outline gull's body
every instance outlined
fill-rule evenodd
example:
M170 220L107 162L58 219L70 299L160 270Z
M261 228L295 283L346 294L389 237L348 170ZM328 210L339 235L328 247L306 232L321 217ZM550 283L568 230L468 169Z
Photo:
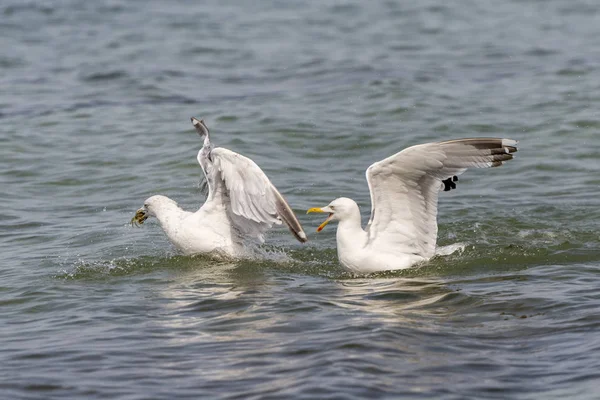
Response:
M202 149L199 151L197 159L205 175L208 190L208 194L205 202L198 211L192 213L181 209L176 202L164 196L153 196L146 200L144 207L137 212L132 222L143 223L148 216L155 216L171 243L185 255L207 253L228 257L241 257L247 255L245 244L249 241L263 243L264 233L274 225L285 222L298 241L306 242L306 235L291 208L260 168L250 159L224 148L214 148L210 142L209 132L203 121L192 118L193 125L204 140Z
M144 209L157 218L159 223L169 240L178 250L187 255L205 253L214 253L218 255L229 257L240 257L245 254L241 236L237 233L235 228L227 214L226 208L214 203L205 203L197 212L190 212L182 210L172 199L159 195L148 198L144 204Z
M361 225L361 215L357 204L349 198L339 198L322 208L313 208L308 212L323 212L331 214L319 228L319 232L330 220L339 220L336 236L339 262L349 270L359 273L368 273L387 270L406 269L435 255L437 235L437 207L439 190L455 188L456 176L462 174L468 168L481 168L496 167L513 158L517 142L509 139L487 138L476 138L424 144L410 147L369 167L366 174L371 196L372 208L371 217L365 230Z

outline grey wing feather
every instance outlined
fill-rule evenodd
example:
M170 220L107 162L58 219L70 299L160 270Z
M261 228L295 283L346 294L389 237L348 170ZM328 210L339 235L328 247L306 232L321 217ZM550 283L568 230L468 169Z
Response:
M205 176L200 182L199 185L199 190L201 194L205 197L208 197L209 193L209 185L208 181Z

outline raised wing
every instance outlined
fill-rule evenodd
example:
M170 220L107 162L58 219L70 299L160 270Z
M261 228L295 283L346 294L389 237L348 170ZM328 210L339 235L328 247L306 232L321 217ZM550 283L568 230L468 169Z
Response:
M236 228L242 235L264 241L264 233L274 225L284 221L294 236L301 242L307 242L306 235L290 206L264 173L252 160L239 154L223 148L213 148L211 143L209 130L203 120L192 117L190 120L203 140L203 147L199 152L197 158L206 178L200 190L207 195L206 203L212 202L227 203L228 212Z
M211 201L215 194L214 169L211 161L209 157L211 150L212 152L213 147L210 141L210 135L209 130L203 120L199 120L195 117L191 117L191 121L197 132L203 140L203 146L199 152L197 158L204 174L204 178L200 183L200 192L207 198L206 201Z
M374 248L392 248L400 252L430 257L435 253L437 234L437 211L438 193L443 186L441 181L463 173L468 168L481 168L496 167L513 158L517 142L511 139L489 138L474 138L424 144L410 147L369 167L366 172L366 176L370 191L372 206L371 218L367 227L370 245Z
M287 202L256 163L250 159L232 151L222 148L216 148L211 150L208 156L215 174L214 179L220 179L224 185L230 204L230 214L236 227L241 233L262 241L264 233L275 224L279 224L283 221L289 228L292 234L301 242L307 242L307 237L293 211Z

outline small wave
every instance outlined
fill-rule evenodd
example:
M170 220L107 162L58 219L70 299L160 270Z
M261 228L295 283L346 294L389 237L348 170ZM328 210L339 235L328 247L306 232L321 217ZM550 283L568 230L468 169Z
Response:
M237 268L246 271L269 269L301 274L334 277L344 276L344 272L332 255L330 250L293 250L269 246L249 246L247 254L239 258L231 258L216 254L203 254L187 256L170 254L134 257L126 257L107 260L88 260L80 257L74 261L62 261L60 270L53 276L58 279L77 280L100 280L133 275L140 275L158 272L199 270L208 269L213 270Z
M462 243L457 243L455 244L439 247L436 249L435 256L446 256L452 254L456 252L463 252L466 246L466 244Z
M88 261L81 258L70 264L69 268L62 269L53 277L61 279L84 280L106 279L112 277L116 277L132 275L146 274L158 271L173 270L186 270L194 268L200 268L208 265L229 264L229 263L215 257L205 256L164 256L160 257L152 256L144 256L136 258L120 258L108 260L100 260Z
M82 75L81 78L84 81L89 82L100 81L113 80L117 80L128 77L130 75L126 71L120 70L113 70L111 71L93 72Z

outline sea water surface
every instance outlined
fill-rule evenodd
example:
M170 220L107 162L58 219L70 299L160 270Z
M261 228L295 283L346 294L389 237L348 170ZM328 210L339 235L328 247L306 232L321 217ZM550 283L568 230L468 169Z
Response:
M267 399L461 398L598 399L600 358L600 4L587 0L511 1L305 1L147 1L3 0L0 6L0 397L6 399ZM516 159L501 168L469 171L461 177L457 190L439 196L439 245L464 244L464 250L408 270L353 277L338 265L333 224L317 235L322 216L305 215L305 210L344 195L356 199L367 221L371 206L364 171L369 165L408 146L430 141L479 136L509 137L520 141ZM192 211L204 202L199 190L201 171L195 160L200 143L188 118L205 118L215 143L255 159L293 206L310 237L308 244L298 244L284 227L271 232L261 260L228 262L177 255L155 221L136 229L127 223L149 195L165 194Z

